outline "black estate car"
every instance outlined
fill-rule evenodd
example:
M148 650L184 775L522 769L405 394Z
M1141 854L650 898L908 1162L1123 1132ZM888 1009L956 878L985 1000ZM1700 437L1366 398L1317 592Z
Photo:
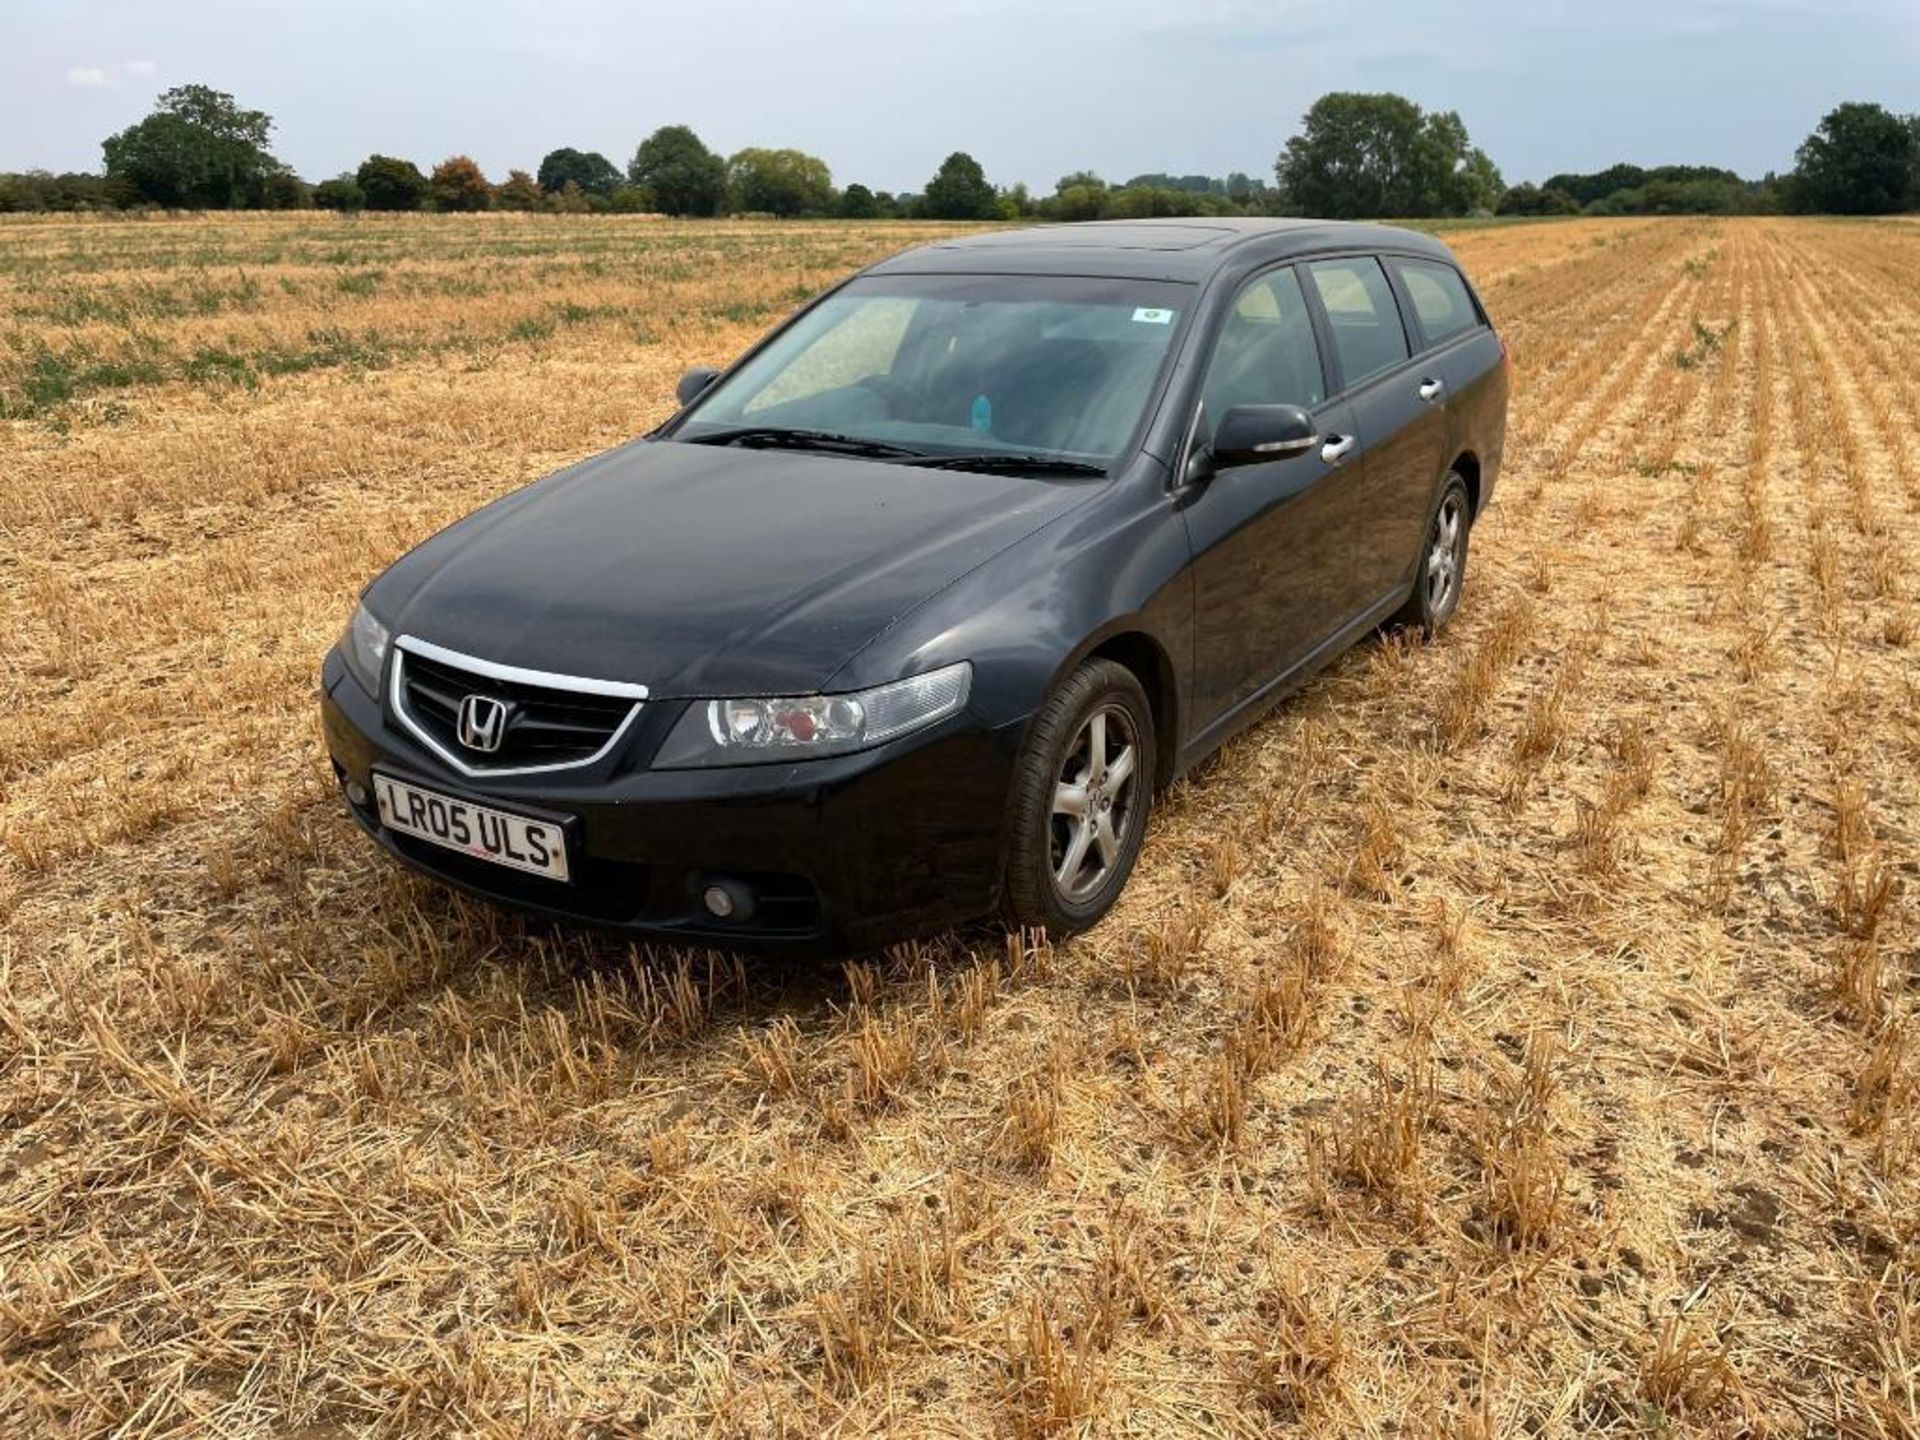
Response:
M1443 243L1400 228L1309 221L1205 220L1054 226L941 240L868 267L805 308L723 372L694 370L680 384L681 411L653 433L517 491L432 537L373 581L323 670L325 738L352 814L393 855L456 886L530 910L672 938L863 947L991 914L1062 934L1094 924L1125 885L1156 792L1351 644L1388 620L1436 631L1459 605L1470 528L1488 503L1502 456L1509 377L1504 344Z

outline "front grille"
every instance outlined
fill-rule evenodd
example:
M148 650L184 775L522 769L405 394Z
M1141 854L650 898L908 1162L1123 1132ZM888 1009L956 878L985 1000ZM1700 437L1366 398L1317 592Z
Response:
M474 771L579 765L600 755L639 707L637 699L591 693L478 673L442 659L399 648L396 653L396 693L402 708L401 718L455 763ZM462 703L470 695L486 696L507 706L503 742L490 753L467 746L461 741L459 716Z

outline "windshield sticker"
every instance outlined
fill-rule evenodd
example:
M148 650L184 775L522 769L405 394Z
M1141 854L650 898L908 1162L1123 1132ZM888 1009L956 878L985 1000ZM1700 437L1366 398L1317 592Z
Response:
M978 394L973 401L971 409L971 425L974 430L980 432L990 431L992 427L992 405L986 394Z
M1170 309L1140 307L1133 311L1132 317L1133 323L1159 324L1163 325L1172 323L1175 312Z

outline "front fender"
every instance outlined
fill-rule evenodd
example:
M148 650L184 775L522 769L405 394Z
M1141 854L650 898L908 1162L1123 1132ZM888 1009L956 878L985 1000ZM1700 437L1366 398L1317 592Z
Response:
M834 676L833 689L857 689L962 660L974 665L972 708L983 722L995 726L1031 716L1055 685L1085 656L1121 635L1141 635L1167 659L1167 675L1150 678L1172 682L1172 712L1183 714L1192 643L1192 593L1188 534L1166 490L1164 467L1147 456L1108 482L1106 492L998 554L903 617Z

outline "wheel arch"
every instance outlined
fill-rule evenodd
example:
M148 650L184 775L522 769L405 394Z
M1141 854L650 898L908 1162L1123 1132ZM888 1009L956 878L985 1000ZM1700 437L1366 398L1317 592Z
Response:
M1155 735L1155 789L1163 789L1172 781L1178 756L1181 701L1177 676L1170 655L1162 642L1148 631L1124 622L1089 639L1060 667L1049 690L1059 685L1081 665L1092 659L1107 659L1126 667L1139 681L1151 706Z
M1467 487L1470 514L1472 518L1478 519L1482 508L1482 471L1479 457L1471 449L1461 451L1448 466L1449 473L1458 473Z

